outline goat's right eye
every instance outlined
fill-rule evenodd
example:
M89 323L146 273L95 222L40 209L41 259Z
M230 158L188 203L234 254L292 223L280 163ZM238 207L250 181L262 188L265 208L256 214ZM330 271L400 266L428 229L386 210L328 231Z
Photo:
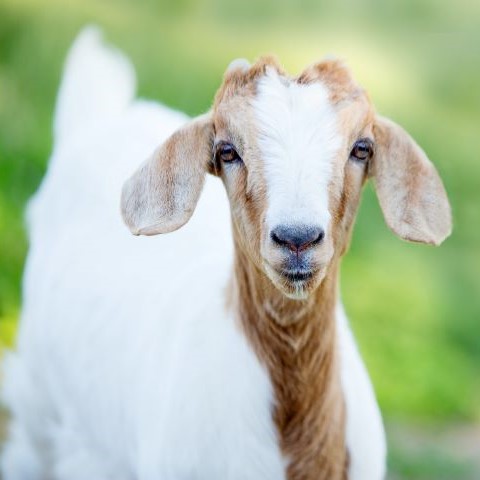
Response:
M224 162L226 163L233 162L237 160L240 160L240 157L235 149L231 144L227 143L223 143L218 146L217 154L219 159Z
M350 158L352 158L357 161L364 162L368 160L372 156L373 152L373 143L370 139L364 138L366 139L361 139L356 142L353 147L350 154Z

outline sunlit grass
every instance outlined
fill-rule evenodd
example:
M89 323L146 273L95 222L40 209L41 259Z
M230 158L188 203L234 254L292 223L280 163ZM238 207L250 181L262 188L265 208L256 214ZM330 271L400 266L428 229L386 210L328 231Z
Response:
M16 334L16 327L18 319L18 311L14 310L6 313L0 317L0 357L5 350L10 349L14 346L15 342Z

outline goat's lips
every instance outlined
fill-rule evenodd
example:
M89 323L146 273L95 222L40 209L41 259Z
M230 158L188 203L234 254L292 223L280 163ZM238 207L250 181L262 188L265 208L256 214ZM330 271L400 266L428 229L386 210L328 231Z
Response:
M309 280L314 276L315 272L311 270L306 271L304 270L292 270L288 271L282 271L281 274L282 277L292 282L296 283L301 282L305 282Z

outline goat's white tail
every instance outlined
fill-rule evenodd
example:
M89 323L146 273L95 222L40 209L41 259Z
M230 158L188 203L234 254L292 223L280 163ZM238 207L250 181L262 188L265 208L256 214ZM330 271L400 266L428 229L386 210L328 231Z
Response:
M128 59L117 50L104 44L100 30L92 26L88 26L81 31L70 50L65 64L63 77L57 100L54 124L54 132L55 142L61 142L70 135L85 127L93 127L98 123L115 116L123 110L131 101L135 94L136 82L134 70Z

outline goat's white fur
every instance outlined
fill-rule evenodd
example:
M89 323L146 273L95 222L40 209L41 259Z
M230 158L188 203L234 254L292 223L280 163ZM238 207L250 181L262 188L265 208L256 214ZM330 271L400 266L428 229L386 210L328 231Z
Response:
M5 364L4 398L13 415L11 434L2 456L2 471L4 480L75 480L284 479L286 462L281 455L271 414L273 390L268 376L232 318L226 317L223 297L232 257L227 198L218 179L209 178L192 220L178 232L152 238L133 238L123 225L118 210L121 185L142 158L186 120L184 116L153 103L133 99L134 79L130 65L123 57L102 46L97 33L88 29L77 39L69 57L56 111L54 150L46 177L29 207L30 249L24 279L24 300L17 353L10 355ZM377 480L384 475L385 447L382 424L372 388L340 305L337 314L342 380L347 406L347 442L351 457L350 478L354 480Z
M318 82L310 85L300 85L294 82L286 83L273 69L269 69L264 77L258 83L254 104L258 129L259 147L262 153L268 200L267 221L270 231L280 224L318 225L326 231L330 218L328 207L328 189L334 157L341 145L340 137L333 108L330 104L328 89Z

